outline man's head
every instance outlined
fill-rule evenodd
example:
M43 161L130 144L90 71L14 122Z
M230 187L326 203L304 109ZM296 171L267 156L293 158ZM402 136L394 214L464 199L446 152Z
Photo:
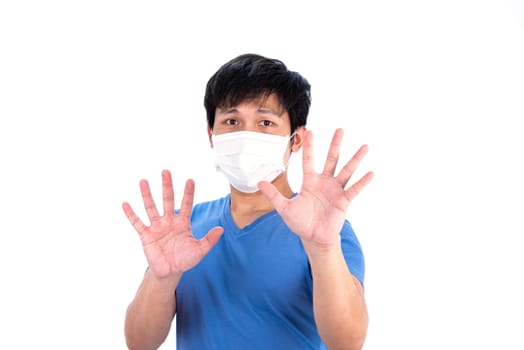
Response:
M204 104L207 114L208 127L213 130L217 108L222 109L227 109L248 101L256 101L262 103L271 95L276 96L281 105L289 115L291 130L291 135L299 126L305 126L311 102L310 85L307 80L298 73L289 70L281 61L254 54L244 54L233 59L222 66L209 80L206 89Z

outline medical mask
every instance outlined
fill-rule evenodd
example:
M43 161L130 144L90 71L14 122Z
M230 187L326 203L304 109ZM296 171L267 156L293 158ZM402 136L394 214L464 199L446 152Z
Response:
M215 164L216 170L222 172L233 187L242 192L247 193L253 193L258 191L258 182L265 181L271 182L279 175L286 170L287 164L284 164L284 156L290 140L291 136L281 136L257 132L245 131L231 132L218 135L212 134L213 147L215 152Z

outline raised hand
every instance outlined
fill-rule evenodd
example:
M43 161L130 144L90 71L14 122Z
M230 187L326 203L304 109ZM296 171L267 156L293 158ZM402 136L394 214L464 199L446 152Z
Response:
M123 203L123 209L128 219L140 236L146 258L148 262L150 271L158 278L181 274L198 264L201 260L218 241L224 230L218 226L210 230L205 237L199 240L194 238L191 230L190 221L194 196L194 183L191 179L186 182L184 193L179 213L175 214L174 209L174 194L171 173L165 169L162 173L163 199L163 215L160 215L152 197L147 179L140 181L140 185L144 206L150 222L149 227L141 221L127 202Z
M350 203L372 179L373 173L369 172L349 187L347 185L355 170L367 152L368 147L364 144L335 176L335 172L339 157L343 133L343 129L337 129L333 137L322 173L316 173L314 169L313 148L313 136L311 131L305 131L303 150L303 181L301 189L298 195L291 199L285 197L271 184L267 182L260 182L259 187L260 191L268 198L289 228L299 236L305 243L316 248L330 248L341 242L339 234L345 219L346 213Z

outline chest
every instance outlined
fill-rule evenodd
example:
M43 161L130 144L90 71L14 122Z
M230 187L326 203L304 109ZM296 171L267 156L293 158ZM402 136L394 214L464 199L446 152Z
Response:
M311 300L312 290L312 284L306 255L297 236L286 230L277 230L270 232L258 232L251 235L247 234L242 236L225 236L196 267L185 273L177 290L177 295L181 295L186 302L198 304L207 303L212 299L212 304L219 308L221 304L225 307L256 308L287 309L296 302L302 304Z

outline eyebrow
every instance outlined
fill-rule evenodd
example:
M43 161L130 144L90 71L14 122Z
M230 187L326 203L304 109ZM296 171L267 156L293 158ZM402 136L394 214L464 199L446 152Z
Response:
M219 113L222 114L229 114L236 113L239 111L235 108L220 108L220 109Z
M281 117L283 113L279 113L270 108L266 108L262 107L258 109L257 108L257 113L268 114L270 114L276 116L280 118ZM233 107L233 108L222 109L221 108L219 113L222 115L232 114L240 112L238 110L238 109Z
M279 113L270 108L262 108L264 107L260 108L256 111L258 112L266 114L270 114L274 115L278 117L281 117L282 113Z

